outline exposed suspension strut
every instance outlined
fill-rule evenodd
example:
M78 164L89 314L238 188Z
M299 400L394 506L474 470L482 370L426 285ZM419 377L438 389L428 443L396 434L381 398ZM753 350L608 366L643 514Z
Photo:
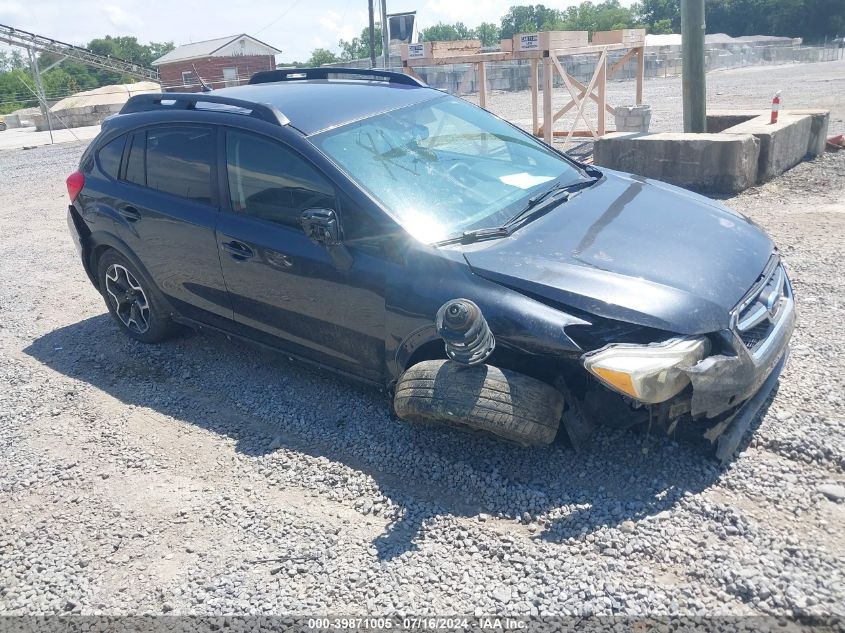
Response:
M435 323L438 333L445 342L446 353L451 360L467 365L472 365L483 363L492 353L495 347L495 339L479 307L471 300L461 298L448 301L440 307L437 313Z

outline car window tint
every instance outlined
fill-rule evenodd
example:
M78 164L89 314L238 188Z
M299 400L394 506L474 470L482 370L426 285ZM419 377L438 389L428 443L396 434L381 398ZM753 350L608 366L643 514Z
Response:
M359 207L344 196L341 203L342 210L340 219L342 226L344 239L349 245L360 246L366 245L370 239L383 236L384 230L373 218Z
M226 144L227 150L227 168L231 203L233 211L292 227L300 227L299 219L302 211L311 208L335 208L334 190L329 182L299 156L278 143L252 135L228 131Z
M129 153L127 158L124 178L128 181L137 184L146 186L145 165L145 156L144 158L146 136L146 132L138 132L133 135L130 144Z
M105 145L99 150L97 158L101 170L111 178L117 179L119 173L121 160L126 139L126 135L121 135Z
M147 187L202 203L211 203L211 184L212 166L216 152L213 131L204 128L174 127L148 129L146 147L146 173Z

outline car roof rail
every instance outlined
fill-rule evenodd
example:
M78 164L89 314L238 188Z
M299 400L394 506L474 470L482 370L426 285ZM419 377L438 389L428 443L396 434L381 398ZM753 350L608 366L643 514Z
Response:
M124 114L162 110L192 110L237 112L239 109L242 113L275 125L286 126L291 122L277 107L267 103L258 103L236 98L210 93L148 93L131 96L127 101L119 113ZM208 104L213 107L197 107L197 104Z
M281 69L256 72L249 80L248 84L256 84L319 79L329 79L331 75L345 75L350 79L361 78L373 78L391 83L417 87L428 87L426 83L415 77L403 73L380 69L363 69L343 67L319 67L317 68L299 68Z

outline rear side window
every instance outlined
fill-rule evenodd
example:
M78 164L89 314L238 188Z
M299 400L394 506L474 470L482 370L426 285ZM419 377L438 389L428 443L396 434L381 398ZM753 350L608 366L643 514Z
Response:
M283 225L299 228L301 211L312 208L335 208L335 194L332 185L314 168L298 155L278 143L252 135L229 131L226 139L228 180L231 204L234 211Z
M145 157L146 131L133 134L129 142L129 150L126 162L125 174L124 179L128 181L139 185L146 186Z
M216 150L213 131L207 128L191 127L168 127L148 130L146 141L146 185L159 191L202 203L210 204L212 199L212 165L215 160Z
M97 159L100 168L105 174L114 179L118 178L124 146L126 141L126 135L121 135L103 146L98 152Z

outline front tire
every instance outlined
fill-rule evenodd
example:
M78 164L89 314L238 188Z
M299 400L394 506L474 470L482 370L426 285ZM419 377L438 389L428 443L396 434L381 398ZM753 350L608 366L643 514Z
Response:
M429 360L416 364L403 373L396 386L394 400L395 413L402 419L419 422L437 422L467 427L487 432L525 446L549 444L555 439L564 407L564 399L561 393L548 384L520 373L488 365L465 366L448 360Z
M155 343L167 339L175 333L176 326L159 304L151 284L129 260L114 250L109 250L99 258L97 269L99 286L110 314L123 332L135 340L145 343Z

